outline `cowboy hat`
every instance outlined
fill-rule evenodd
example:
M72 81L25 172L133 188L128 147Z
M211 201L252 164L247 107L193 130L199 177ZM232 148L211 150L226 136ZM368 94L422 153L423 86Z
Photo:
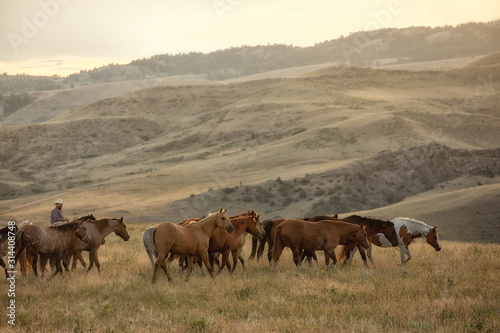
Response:
M64 201L62 199L58 199L53 203L58 204L64 204Z

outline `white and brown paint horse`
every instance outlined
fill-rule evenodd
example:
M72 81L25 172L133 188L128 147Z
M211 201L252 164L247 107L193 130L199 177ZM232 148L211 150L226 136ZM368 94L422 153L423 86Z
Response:
M394 224L395 229L398 236L398 245L400 249L401 259L401 265L406 264L412 257L409 246L415 238L425 237L426 241L437 251L441 250L438 234L437 227L430 226L423 222L415 219L400 217L391 220ZM367 256L373 264L372 251L372 244L382 247L391 247L393 246L384 235L380 233L370 238L370 246L367 251Z

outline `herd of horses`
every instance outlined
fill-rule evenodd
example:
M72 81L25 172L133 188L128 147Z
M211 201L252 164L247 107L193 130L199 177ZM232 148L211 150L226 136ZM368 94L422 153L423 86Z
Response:
M398 218L391 220L384 220L353 215L345 218L338 218L338 216L318 215L301 219L269 219L261 222L259 214L252 210L235 216L227 216L227 209L222 209L203 218L189 218L178 223L166 222L146 229L143 234L143 243L153 268L152 282L156 283L157 273L161 267L169 281L173 281L167 269L167 263L177 259L179 263L178 275L182 274L183 270L187 270L185 281L188 280L194 266L199 266L204 275L206 271L214 278L214 267L218 265L218 275L226 268L232 273L236 268L238 261L245 267L241 254L248 234L252 235L252 251L249 259L261 260L266 244L268 248L267 255L270 264L274 271L284 249L288 248L292 251L294 264L300 269L304 260L317 260L316 251L324 251L325 266L328 270L339 261L348 262L355 252L359 251L365 265L367 265L367 255L373 265L372 249L374 245L381 247L400 247L401 265L407 263L412 257L409 247L414 238L422 237L437 251L441 250L437 229L418 220L407 218ZM71 270L75 270L78 260L88 273L94 265L101 271L97 251L110 233L114 233L125 241L130 239L123 218L96 218L91 214L67 223L45 227L41 227L26 221L17 226L0 229L0 253L4 253L7 236L15 233L15 262L20 264L21 274L26 275L31 268L38 279L38 264L44 274L46 265L49 261L52 273L49 279L63 272L63 266L67 272L72 258ZM88 269L82 255L83 251L89 252L89 266ZM4 269L7 277L9 270L0 255L0 264ZM334 253L337 247L341 248L338 256ZM233 260L232 266L229 259L230 254Z
M104 242L105 237L113 232L125 241L130 239L123 218L105 218L97 219L91 214L70 222L44 227L32 224L30 220L23 221L19 226L15 226L14 231L7 227L0 229L0 242L4 248L9 234L15 234L15 265L19 262L22 275L26 275L31 269L38 278L38 263L44 274L46 264L49 260L52 268L50 279L63 272L62 265L68 271L69 261L73 258L72 269L76 269L76 260L80 260L87 273L95 265L100 271L100 265L97 254L97 250ZM89 252L89 266L88 270L82 255L83 250ZM4 269L7 278L8 272L14 270L7 267L2 259L0 263Z
M302 219L271 219L261 222L258 214L253 211L234 216L227 217L227 210L221 209L207 217L188 219L177 223L165 222L145 230L143 234L143 244L153 267L153 276L152 283L156 282L157 272L161 267L169 281L173 281L167 269L167 262L179 258L179 275L187 268L186 282L188 280L194 265L199 265L204 273L204 267L213 278L214 263L218 254L223 254L217 274L227 267L231 273L236 267L238 260L244 265L244 260L240 255L248 233L252 234L252 251L249 259L257 257L257 261L261 259L266 243L268 247L268 260L275 271L284 248L289 248L293 254L293 261L299 270L305 257L317 260L315 251L323 251L327 269L336 264L338 260L334 250L340 245L339 259L346 263L358 249L366 266L367 264L365 249L368 251L368 257L373 265L372 249L373 245L384 247L400 247L401 265L405 264L412 258L409 246L415 238L423 237L437 251L441 250L437 229L418 220L407 218L397 218L391 221L364 217L354 215L341 219L337 216L319 215ZM227 259L231 252L233 259L232 269ZM330 266L330 259L334 262Z

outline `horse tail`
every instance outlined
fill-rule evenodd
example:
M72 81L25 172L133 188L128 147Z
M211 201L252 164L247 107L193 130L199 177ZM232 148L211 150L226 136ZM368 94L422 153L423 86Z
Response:
M346 258L347 254L347 246L345 245L341 245L341 248L337 259L339 262L344 260Z
M249 259L253 259L255 256L257 252L258 243L259 239L253 236L252 238L252 242L251 253Z
M278 225L276 230L274 243L273 250L273 262L277 262L278 261L285 246L285 244L282 238L281 233L282 225Z
M146 229L143 234L143 244L149 257L151 263L154 269L155 264L155 260L158 256L158 253L155 246L154 239L155 227L151 227L147 229Z

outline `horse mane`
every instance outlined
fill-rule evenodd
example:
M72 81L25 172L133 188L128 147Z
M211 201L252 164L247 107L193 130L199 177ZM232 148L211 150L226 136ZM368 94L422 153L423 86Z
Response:
M58 225L53 225L49 227L52 228L56 229L60 231L72 231L78 228L78 225L82 222L79 221L75 222L71 222Z
M21 228L25 226L26 225L31 225L32 223L31 219L27 220L25 220L19 224L18 228L20 229Z
M423 232L424 232L422 229L428 228L427 229L426 233L435 227L431 226L422 221L416 219L404 217L399 217L392 220L393 223L398 222L404 222L404 224L407 228L410 233Z
M109 223L109 220L120 220L120 219L113 217L114 218L110 218L104 217L106 218L101 218L93 220L86 220L85 222L91 223L95 225L99 231L101 231L105 220L106 221Z

